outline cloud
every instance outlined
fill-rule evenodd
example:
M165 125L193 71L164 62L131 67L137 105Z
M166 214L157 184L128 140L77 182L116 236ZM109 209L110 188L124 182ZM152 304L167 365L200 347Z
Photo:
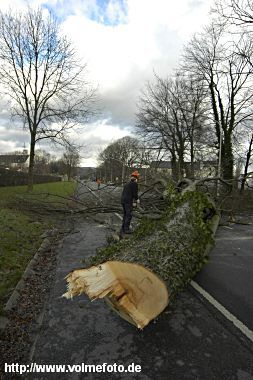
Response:
M40 5L47 11L53 12L61 24L62 32L68 36L72 41L80 58L87 63L88 78L95 86L99 85L101 113L96 122L85 128L79 136L80 141L86 142L89 146L89 155L93 159L99 147L105 147L111 140L130 134L135 121L136 105L141 90L147 81L153 79L153 72L166 76L171 73L177 66L182 48L193 33L199 31L208 18L208 12L213 0L183 0L177 1L165 0L46 0L33 0L29 3L35 6ZM22 0L0 0L0 10L6 10L10 5L12 9L19 9L25 6L26 2ZM20 141L21 147L24 140L20 133L10 133L10 130L5 130L9 144L8 149L14 146ZM0 151L8 146L0 143ZM0 125L6 125L1 122L1 113L0 112ZM5 122L8 115L4 114Z
M167 75L176 68L183 44L198 28L200 21L204 22L208 13L210 2L181 0L177 2L162 0L128 0L127 2L117 1L104 1L104 14L108 13L109 7L112 15L120 13L118 7L122 7L122 23L114 24L105 23L103 18L100 14L101 10L95 2L87 3L94 5L96 18L89 18L90 11L86 14L86 8L82 8L80 2L72 3L72 12L63 23L63 30L72 40L77 47L79 54L87 61L89 73L92 80L99 85L103 105L106 110L106 115L110 115L111 121L123 126L134 123L135 106L141 89L147 80L152 79L154 70L160 75Z
M131 135L131 130L128 128L123 129L118 126L112 125L108 119L99 120L91 124L84 127L80 127L76 133L72 133L71 137L74 142L80 146L80 154L82 158L82 165L94 166L98 164L97 158L100 152L110 143L127 135ZM83 130L83 133L80 133L81 129ZM88 163L92 163L92 165L88 165Z
M10 153L17 150L19 151L23 149L24 145L28 146L27 134L20 128L12 128L14 127L9 128L1 126L0 127L0 154L9 153Z

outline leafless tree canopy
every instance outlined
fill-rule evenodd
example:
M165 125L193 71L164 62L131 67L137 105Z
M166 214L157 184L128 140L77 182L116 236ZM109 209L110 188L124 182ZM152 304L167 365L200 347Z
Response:
M203 85L193 81L191 78L177 74L175 78L162 78L156 75L153 83L148 82L139 99L136 128L148 140L157 144L159 142L162 147L170 152L170 156L172 163L172 168L175 179L180 178L183 174L183 170L186 169L185 162L187 158L193 164L200 149L200 142L204 134L207 115L207 110L205 104L206 91ZM187 175L193 175L192 169Z
M248 25L253 23L253 4L251 0L231 0L227 1L221 0L217 0L215 3L215 7L214 11L221 15L221 16L225 18L230 22L238 26L243 26L241 25L249 24Z
M227 29L233 37L233 39L239 41L236 46L236 54L246 63L249 68L248 73L250 79L252 76L253 63L252 59L253 55L252 45L253 37L252 33L253 31L252 27L253 19L253 5L251 0L224 0L226 1L216 0L213 12L221 23L225 23ZM248 172L251 163L252 149L252 99L250 98L250 102L246 102L240 113L244 116L240 119L239 117L238 124L237 133L233 135L234 141L234 145L236 148L236 153L239 158L239 163L244 162L244 172L242 176L242 180L241 189L243 190L248 177ZM242 150L238 149L242 145ZM249 82L247 77L247 83Z
M32 174L35 144L40 140L48 138L53 139L66 139L66 131L76 123L86 122L91 110L91 104L94 99L94 92L84 79L85 65L81 64L70 42L61 34L56 20L50 15L45 15L41 9L34 10L29 7L25 13L0 13L0 72L1 84L5 94L9 97L14 115L20 117L24 124L28 128L31 140L30 163L29 173Z
M227 179L233 178L233 165L234 167L232 140L238 126L247 120L251 119L253 114L252 101L253 96L252 85L252 67L243 53L247 44L248 53L252 55L252 44L245 43L245 39L237 36L233 38L229 39L226 33L226 26L223 24L212 23L200 34L194 36L190 43L186 46L184 57L184 69L192 74L196 78L202 79L208 89L211 107L218 145L222 153L222 176Z
M99 158L101 164L98 171L105 180L116 181L117 177L123 184L133 170L133 168L138 168L144 165L150 164L152 159L150 150L145 149L145 145L141 142L134 138L129 136L126 136L110 144L100 153Z
M72 179L71 178L75 173L76 168L80 163L80 156L78 148L74 146L69 146L71 145L67 146L63 155L62 160L64 164L66 173L68 177L68 180Z

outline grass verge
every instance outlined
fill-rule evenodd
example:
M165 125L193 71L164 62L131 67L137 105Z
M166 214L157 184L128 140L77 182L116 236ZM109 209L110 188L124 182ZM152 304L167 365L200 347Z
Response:
M0 190L0 314L5 304L23 273L28 263L33 256L40 245L42 240L41 236L45 230L49 229L57 225L57 218L49 214L42 216L42 215L23 207L19 207L19 202L20 196L26 195L26 186L18 186L14 187L1 187ZM35 185L31 196L39 195L36 200L40 199L45 203L45 199L39 194L54 194L61 197L61 206L69 201L63 197L71 196L74 192L76 184L72 182L57 182L55 183L41 184ZM57 197L48 195L47 199L52 205L54 201L57 202Z

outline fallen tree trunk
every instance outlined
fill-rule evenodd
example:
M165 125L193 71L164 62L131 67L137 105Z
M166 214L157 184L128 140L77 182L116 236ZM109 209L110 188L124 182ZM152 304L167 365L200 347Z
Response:
M68 291L63 296L68 298L85 293L92 299L103 298L124 318L139 328L143 328L153 319L162 312L167 305L169 300L173 299L184 286L189 283L207 260L208 253L213 243L213 237L219 222L219 215L215 209L215 205L206 194L196 191L195 185L191 181L180 193L174 191L170 193L166 200L167 204L161 219L157 220L143 219L130 239L123 240L117 243L103 248L91 259L90 268L76 270L67 275Z
M77 295L85 292L91 300L99 298L105 298L108 304L123 318L129 322L142 328L164 310L168 303L168 293L166 285L157 275L140 265L136 264L117 261L109 261L98 266L94 266L85 270L82 269L73 271L68 277L69 288L66 297Z

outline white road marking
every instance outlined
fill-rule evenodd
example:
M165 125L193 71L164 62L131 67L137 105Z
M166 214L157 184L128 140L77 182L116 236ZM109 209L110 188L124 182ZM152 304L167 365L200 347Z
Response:
M123 220L123 217L119 214L117 212L113 213L121 220Z
M215 241L223 241L227 240L231 241L242 240L253 240L253 236L239 236L241 237L237 236L239 237L233 236L235 237L222 237L218 238L220 237L215 238Z
M248 257L252 258L253 256L253 254L248 254L247 252L247 254L239 252L233 252L228 254L223 253L225 254L218 253L216 254L212 254L212 258L215 257L221 258L224 257L244 257L242 258ZM239 249L238 247L237 249Z
M239 320L223 306L217 301L207 292L194 281L192 280L190 284L197 291L209 302L218 310L229 320L250 340L253 342L253 332ZM123 219L122 216L117 213L114 213L121 219Z
M252 331L239 320L223 306L217 301L207 292L200 286L194 281L191 281L191 286L197 291L209 302L218 310L229 320L250 340L253 342L253 331Z

